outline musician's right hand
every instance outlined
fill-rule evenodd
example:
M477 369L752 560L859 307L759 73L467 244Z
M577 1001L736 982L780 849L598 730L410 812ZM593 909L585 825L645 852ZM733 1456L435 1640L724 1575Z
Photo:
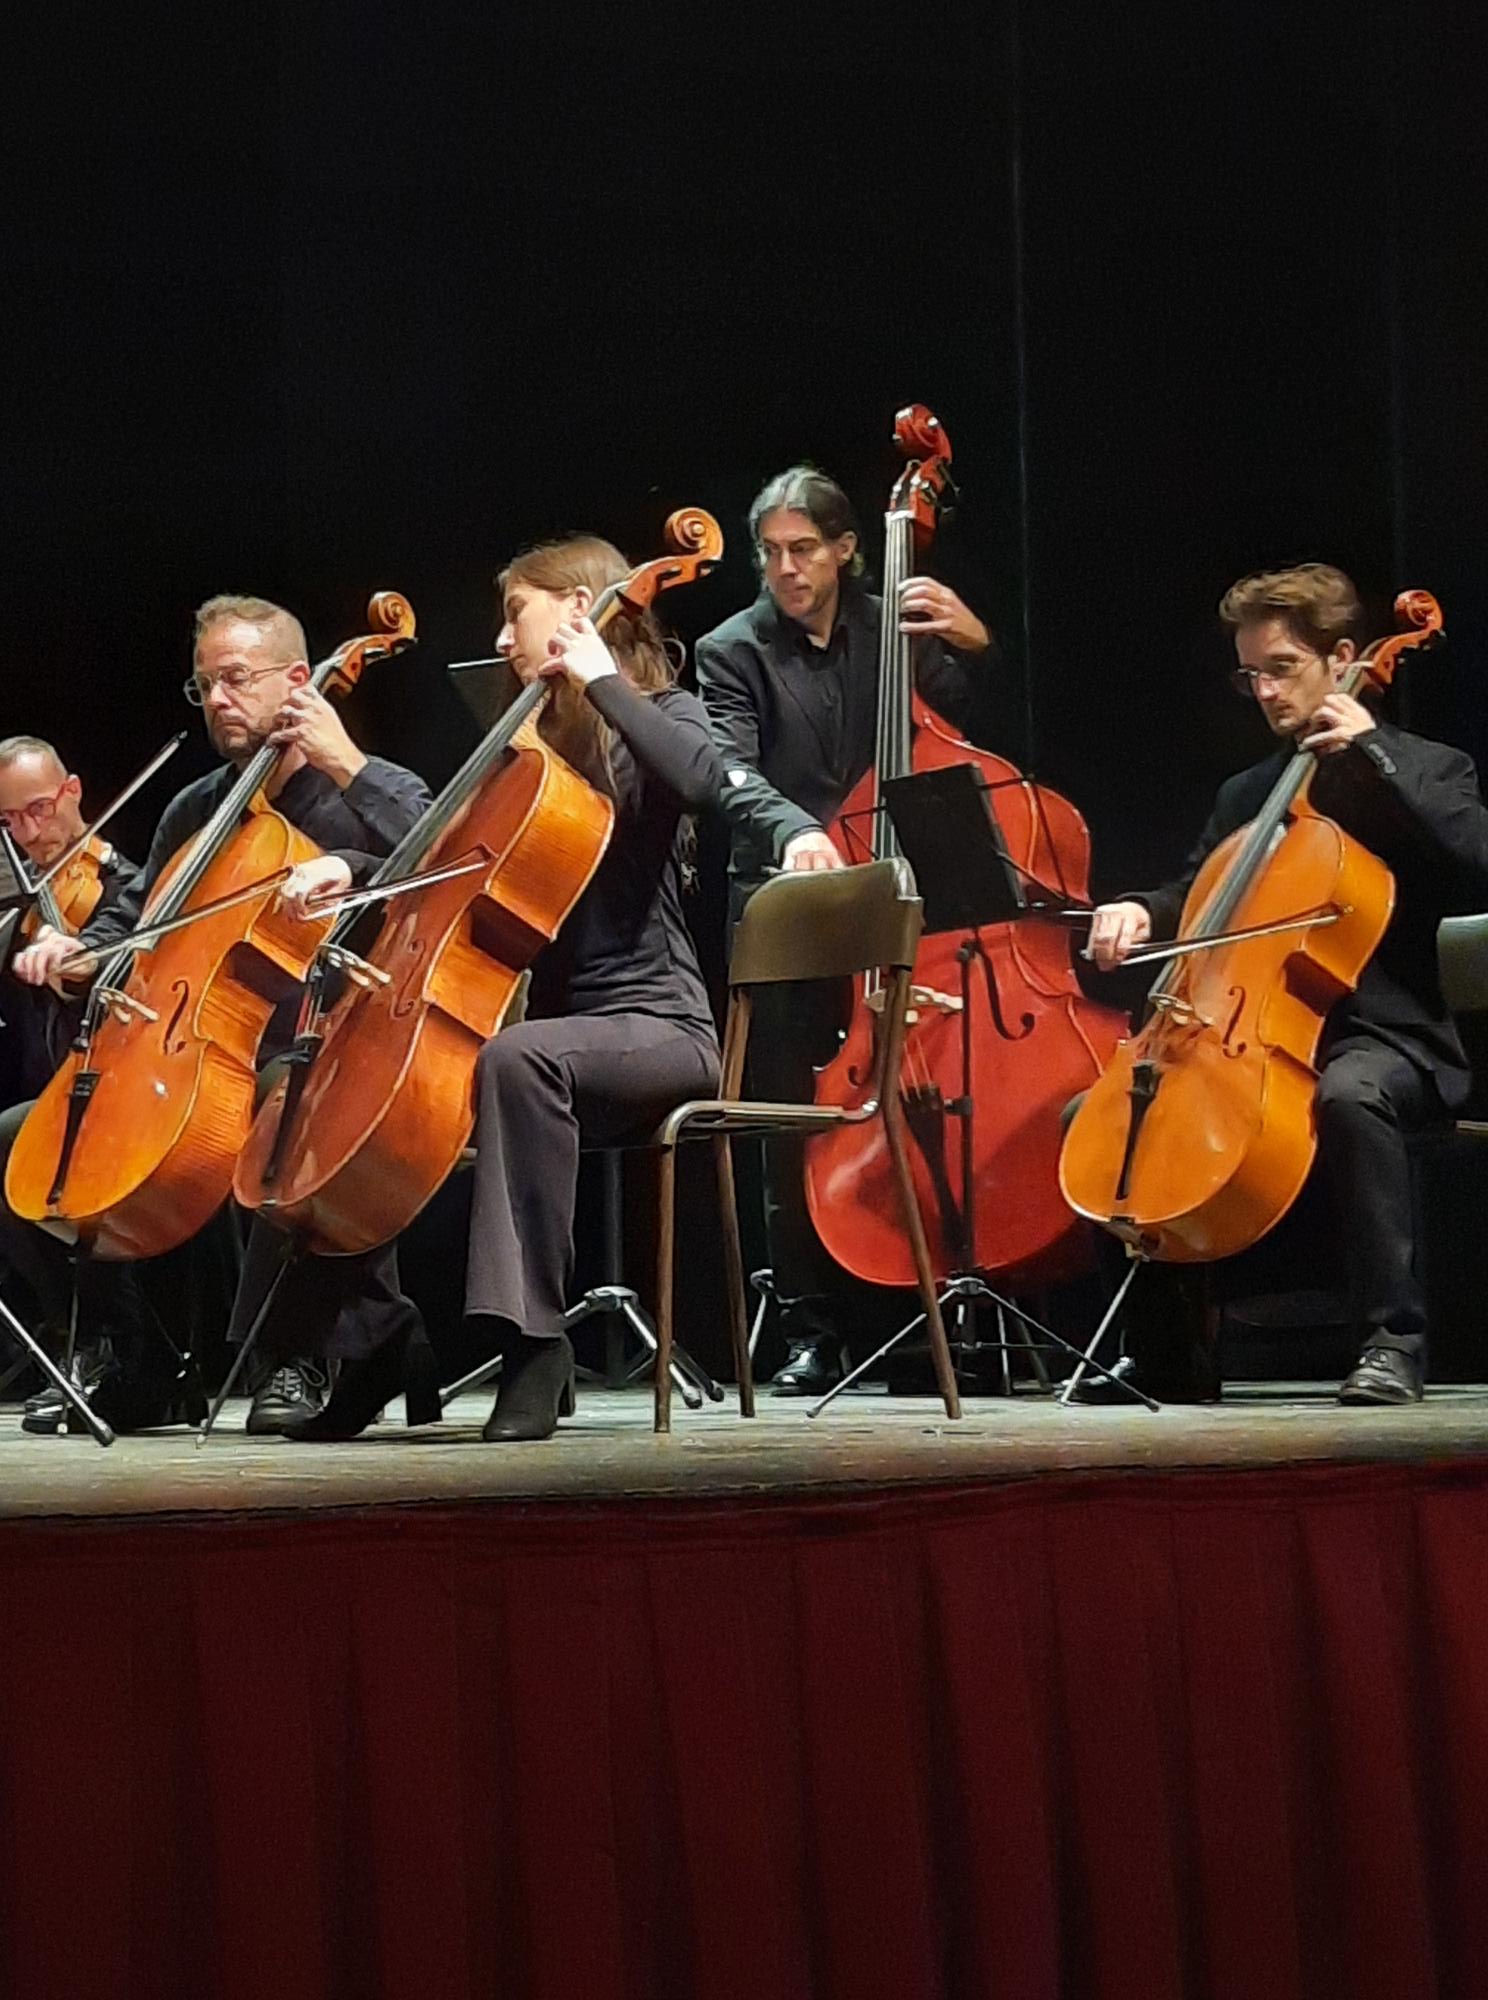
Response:
M1102 970L1108 971L1117 967L1136 949L1150 940L1152 927L1150 912L1143 904L1133 901L1118 901L1098 906L1092 913L1087 955Z
M323 855L301 863L294 867L280 889L280 900L291 917L298 920L312 919L323 912L312 906L348 890L352 884L351 870L345 860L335 855Z
M786 843L782 857L782 872L801 872L836 869L846 865L835 845L824 831L813 829L797 834Z
M97 969L97 959L90 954L81 954L76 939L41 923L31 943L15 956L11 971L21 983L36 987L51 986L54 991L62 992L60 966L66 961L69 976L90 975Z

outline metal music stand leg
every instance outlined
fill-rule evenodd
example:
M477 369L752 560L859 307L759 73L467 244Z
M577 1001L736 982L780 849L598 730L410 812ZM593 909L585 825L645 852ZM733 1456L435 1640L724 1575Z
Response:
M303 1254L295 1238L285 1235L280 1261L267 1286L225 1378L197 1432L196 1443L199 1449L211 1435L225 1403L244 1371L271 1312L285 1279Z
M1078 1364L1074 1380L1084 1370L1117 1384L1131 1399L1156 1412L1161 1406L1133 1383L1113 1373L1109 1367L1094 1358L1098 1344L1124 1298L1136 1269L1135 1261L1087 1349L1083 1351L1037 1319L1012 1300L1000 1295L977 1274L965 1274L949 1279L938 1300L942 1307L974 1298L985 1298L1023 1323L1024 1328L1040 1336L1042 1342L1074 1357ZM806 1413L809 1419L817 1416L902 1341L922 1327L926 1314L922 1311L827 1391ZM1059 1400L1068 1402L1068 1390Z
M14 1337L62 1395L69 1406L75 1410L100 1446L108 1446L114 1442L114 1431L94 1411L88 1398L73 1381L69 1373L60 1368L4 1301L0 1298L0 1318Z

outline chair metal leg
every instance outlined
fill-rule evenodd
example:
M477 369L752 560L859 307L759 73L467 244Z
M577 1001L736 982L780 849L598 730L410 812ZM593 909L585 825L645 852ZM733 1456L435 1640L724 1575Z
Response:
M660 1434L670 1432L671 1412L675 1235L675 1188L676 1148L669 1145L660 1151L658 1167L658 1223L656 1277L656 1361L654 1371L654 1432Z
M731 1346L737 1381L741 1417L755 1417L755 1395L752 1368L752 1343L748 1332L743 1257L736 1200L731 1141L725 1133L712 1141L721 1224L723 1230Z

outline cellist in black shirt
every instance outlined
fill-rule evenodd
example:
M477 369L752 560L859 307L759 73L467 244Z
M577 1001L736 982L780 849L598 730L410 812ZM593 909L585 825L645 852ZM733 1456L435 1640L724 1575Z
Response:
M1207 824L1176 881L1102 905L1091 919L1090 954L1103 970L1117 966L1141 945L1174 937L1188 890L1208 853L1256 815L1296 746L1318 755L1309 802L1388 866L1394 878L1395 903L1388 927L1353 992L1345 994L1329 1013L1319 1051L1315 1110L1319 1167L1332 1199L1360 1357L1338 1394L1345 1405L1402 1404L1421 1399L1426 1367L1426 1305L1417 1271L1408 1138L1463 1104L1471 1074L1438 980L1436 934L1443 916L1482 908L1488 895L1488 814L1468 755L1385 723L1337 684L1355 655L1362 608L1351 580L1332 566L1312 563L1242 579L1224 595L1219 616L1234 637L1239 685L1256 699L1281 749L1222 785ZM1128 1353L1144 1386L1168 1400L1196 1400L1218 1392L1217 1361L1202 1331L1193 1328L1191 1354L1171 1335L1176 1316L1159 1282L1156 1311L1127 1325ZM1153 1266L1175 1285L1183 1266ZM1293 1229L1295 1210L1275 1233Z
M815 468L798 465L768 481L750 508L750 535L764 587L755 602L696 643L697 680L724 764L723 808L732 828L731 904L734 916L769 871L832 868L844 865L826 829L874 756L882 602L865 587L856 520L843 488ZM766 1148L766 1235L789 1354L774 1380L775 1393L808 1396L840 1379L844 1277L818 1243L805 1205L800 1141L773 1141ZM916 678L925 701L949 723L962 724L978 699L978 681L998 660L989 628L945 583L918 575L905 585L897 611L905 629L920 637ZM751 1056L752 1087L765 1098L809 1098L813 1069L832 1053L835 1024L824 1014L824 996L804 988L777 988L762 996Z
M304 627L287 609L257 597L222 595L209 600L196 611L191 673L183 688L187 699L203 711L208 737L225 764L179 791L161 816L144 868L123 895L84 926L78 940L100 959L135 927L160 873L185 842L207 823L243 768L267 742L281 747L270 788L272 805L311 840L346 857L349 875L364 876L392 849L430 800L426 786L411 770L364 754L352 740L333 705L312 686ZM289 1357L257 1384L247 1424L251 1433L270 1434L317 1411L329 1390L329 1375L322 1365L304 1353ZM155 1391L171 1379L172 1358L161 1341L140 1352L128 1385L112 1384L94 1401L116 1430L156 1421L166 1399ZM390 1262L346 1292L345 1314L379 1326L413 1317ZM0 1248L51 1271L54 1290L66 1279L66 1254L56 1238L16 1216L0 1198ZM43 929L15 964L18 979L43 986L74 942ZM296 1005L291 1000L270 1023L259 1052L261 1064L283 1050L292 1038ZM258 1284L262 1231L251 1235L239 1307L249 1305ZM0 1118L0 1174L19 1125Z

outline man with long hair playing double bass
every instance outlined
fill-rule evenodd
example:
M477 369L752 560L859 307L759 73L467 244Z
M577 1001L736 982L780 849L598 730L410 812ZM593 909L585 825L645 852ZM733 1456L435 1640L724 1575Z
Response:
M1357 652L1362 609L1353 582L1335 567L1312 563L1244 578L1224 594L1218 614L1235 641L1237 685L1256 701L1281 747L1264 762L1226 781L1181 876L1158 890L1124 896L1095 910L1089 950L1099 968L1114 969L1142 944L1174 938L1186 895L1204 860L1232 831L1252 820L1295 748L1319 757L1310 802L1391 869L1397 890L1393 916L1357 987L1336 1003L1325 1026L1315 1101L1319 1162L1333 1201L1360 1358L1338 1393L1345 1404L1400 1404L1420 1400L1425 1379L1427 1314L1416 1264L1408 1137L1445 1117L1464 1102L1470 1082L1467 1061L1439 985L1435 934L1444 915L1481 908L1488 893L1488 819L1472 761L1462 752L1386 724L1338 684ZM1159 1323L1129 1323L1127 1360L1144 1385L1170 1400L1218 1391L1217 1361L1201 1340L1176 1380L1173 1343Z
M697 678L726 770L722 803L732 830L731 907L734 917L769 871L831 868L844 865L826 829L874 757L882 602L865 586L856 519L844 489L817 469L800 464L767 481L749 510L750 539L763 586L755 602L696 643ZM806 1208L801 1141L786 1139L766 1145L765 1232L789 1355L772 1382L777 1395L813 1395L840 1379L848 1281L819 1243ZM944 582L918 575L907 582L896 611L906 629L921 637L916 674L925 700L949 722L962 723L975 703L978 679L999 657L987 625ZM836 1025L823 1004L830 998L808 988L773 988L759 994L750 1061L752 1088L766 1099L801 1100L811 1095L813 1070L834 1052Z

